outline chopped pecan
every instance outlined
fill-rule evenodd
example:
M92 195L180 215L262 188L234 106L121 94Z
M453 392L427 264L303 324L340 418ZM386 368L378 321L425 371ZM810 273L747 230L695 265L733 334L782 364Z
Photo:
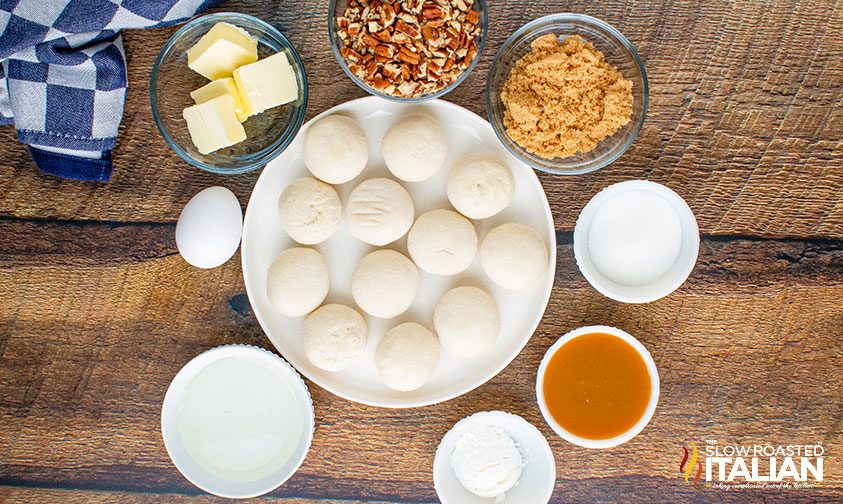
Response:
M381 43L380 40L373 36L369 34L366 34L362 36L361 42L367 46L371 47L375 47L379 45Z
M398 89L402 96L410 97L414 95L419 86L418 82L410 81L406 81L399 84Z
M378 67L378 65L377 61L373 58L365 64L365 69L367 73L369 76L373 76L377 71Z
M424 25L421 29L421 34L424 40L428 43L432 40L438 39L439 33L437 29L429 26L430 25Z
M340 50L341 54L347 59L355 63L359 63L362 61L362 57L359 53L352 49L347 47Z
M396 80L401 74L401 69L396 64L392 63L388 63L383 66L382 73L384 77L392 80Z
M380 19L381 23L384 28L391 26L397 18L397 14L395 11L393 5L385 4L380 12Z
M445 18L445 12L441 7L437 6L435 7L427 7L423 9L422 14L424 19L431 20L439 20Z
M406 11L399 14L398 18L406 23L411 24L419 22L415 14L411 12L406 12Z
M395 24L395 30L403 33L412 38L416 38L419 37L419 31L415 28L402 20L398 20Z
M378 56L378 55L387 58L391 58L395 55L396 47L391 44L385 43L374 48L375 55Z
M390 81L387 80L381 77L375 76L372 80L372 84L375 89L382 90L386 88L390 85L391 85Z
M419 54L411 51L411 50L403 46L398 53L398 58L407 63L411 65L417 65L419 62Z
M381 31L374 34L375 37L382 42L391 42L392 40L392 33L387 29L385 29Z

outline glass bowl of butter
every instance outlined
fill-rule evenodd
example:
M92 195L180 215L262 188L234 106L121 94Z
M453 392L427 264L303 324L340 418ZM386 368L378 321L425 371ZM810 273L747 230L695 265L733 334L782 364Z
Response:
M293 140L303 123L308 95L306 75L300 57L288 39L272 26L254 17L237 13L215 13L192 20L179 29L164 45L153 67L150 85L151 108L157 126L170 148L191 165L217 174L236 174L260 168L282 152Z

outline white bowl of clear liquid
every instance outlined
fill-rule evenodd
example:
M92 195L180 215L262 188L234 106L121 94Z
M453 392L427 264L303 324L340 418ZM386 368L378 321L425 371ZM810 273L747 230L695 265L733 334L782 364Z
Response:
M162 405L161 426L164 443L171 460L184 477L200 489L219 496L231 498L250 498L272 491L290 478L302 464L311 444L314 426L314 415L312 401L306 386L296 371L277 355L261 348L245 345L228 345L211 349L195 357L180 370L169 386Z

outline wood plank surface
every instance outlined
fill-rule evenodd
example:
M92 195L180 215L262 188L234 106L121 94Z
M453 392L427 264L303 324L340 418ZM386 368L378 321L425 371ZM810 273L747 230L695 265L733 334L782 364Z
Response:
M651 87L650 110L643 131L630 151L606 170L578 177L540 176L554 212L558 242L557 280L543 322L523 352L495 379L468 394L440 405L401 411L372 408L340 399L311 384L318 424L312 449L299 473L270 496L279 503L436 502L431 475L434 447L454 422L475 411L501 409L524 416L548 437L556 457L558 477L553 502L839 501L843 499L843 121L843 4L833 1L747 2L520 2L491 1L489 45L474 73L447 99L483 115L483 88L488 67L500 43L521 24L549 12L583 12L616 25L637 47L647 65ZM222 178L190 168L169 151L153 125L148 102L148 76L156 54L175 27L126 33L130 88L117 149L114 179L107 184L76 183L39 175L10 127L0 129L0 404L0 502L216 502L186 482L168 460L158 427L162 394L179 368L199 352L224 343L245 343L270 348L248 305L237 255L218 270L202 271L187 266L178 255L173 238L175 220L186 200L206 186L220 184L233 189L244 206L258 173ZM703 237L699 261L688 282L673 295L647 305L624 305L604 298L584 281L572 257L571 232L578 212L593 194L613 182L641 177L668 185L685 197L698 218ZM578 326L597 323L617 326L637 336L650 350L661 372L662 392L656 416L644 432L626 445L605 451L586 450L560 440L544 423L534 401L535 370L544 352L559 335ZM729 492L686 485L677 472L683 444L713 438L731 442L822 443L826 448L825 481L814 489ZM364 94L341 72L328 47L325 1L263 2L227 1L218 9L250 13L275 24L292 40L305 61L310 87L309 118L329 107Z

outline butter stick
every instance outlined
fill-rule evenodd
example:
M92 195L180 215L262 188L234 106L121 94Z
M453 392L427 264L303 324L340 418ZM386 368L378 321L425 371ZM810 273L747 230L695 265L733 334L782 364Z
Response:
M235 111L238 119L241 123L246 120L247 116L244 111L242 103L233 78L227 76L226 78L218 79L211 82L202 87L191 92L190 95L196 104L200 104L222 95L230 94L234 99L235 105Z
M251 116L262 112L268 109L294 101L298 96L298 88L294 72L285 53L278 53L250 64L244 65L234 70L233 75L246 115Z
M222 148L231 146L246 139L246 134L241 122L237 119L234 98L229 94L225 94L199 104L183 109L183 116L186 121L191 138L200 153L208 154Z
M221 22L215 24L196 44L187 51L188 67L207 78L213 80L231 76L233 71L240 66L255 62L258 58L257 49L257 41L244 30L229 23Z

